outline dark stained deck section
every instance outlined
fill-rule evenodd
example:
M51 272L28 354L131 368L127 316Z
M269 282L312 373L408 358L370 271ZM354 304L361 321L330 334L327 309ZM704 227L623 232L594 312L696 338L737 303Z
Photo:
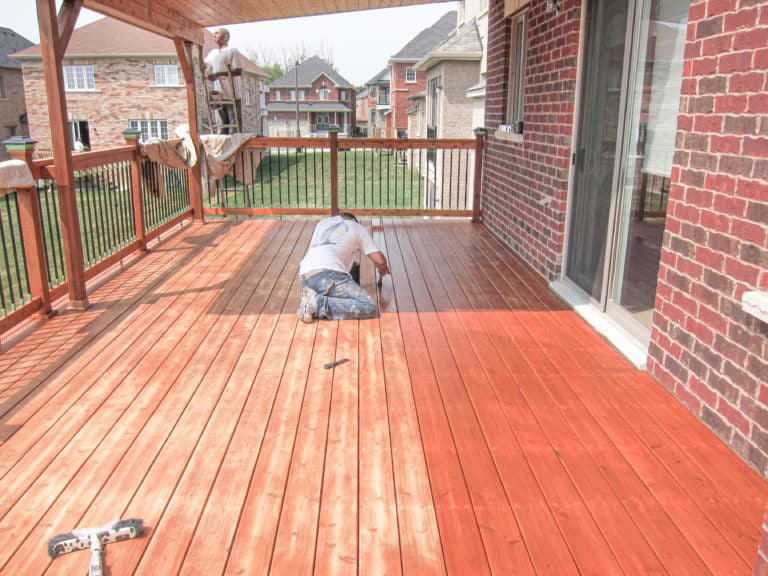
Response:
M363 285L377 294L381 316L369 321L298 323L296 270L311 235L313 219L223 221L185 227L91 293L91 309L56 316L21 339L3 344L0 362L0 574L78 574L87 571L89 552L76 552L50 561L45 545L53 535L122 518L142 517L150 529L144 538L108 545L105 560L113 574L443 574L692 574L750 574L757 555L767 484L644 372L639 373L550 292L544 282L479 225L449 220L376 221L374 237L389 256L392 272L376 292L372 266L363 268ZM322 365L340 357L350 361L329 371Z

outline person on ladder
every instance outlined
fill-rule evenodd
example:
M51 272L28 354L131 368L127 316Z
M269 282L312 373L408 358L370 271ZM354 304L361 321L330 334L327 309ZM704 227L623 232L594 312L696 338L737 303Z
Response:
M241 101L241 56L237 48L227 46L231 35L226 28L219 28L212 32L218 48L212 50L205 58L208 79L213 83L212 88L222 95L218 111L221 123L220 128L222 134L231 134L239 131L242 124Z

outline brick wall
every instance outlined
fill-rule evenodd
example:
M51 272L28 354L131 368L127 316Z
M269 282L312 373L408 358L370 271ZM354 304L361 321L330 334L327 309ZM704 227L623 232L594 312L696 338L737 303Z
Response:
M768 471L768 326L741 311L740 299L745 290L768 289L768 53L768 3L710 0L691 3L675 161L660 269L652 341L649 352L649 371L764 477Z
M416 71L416 83L406 83L406 68L414 66L415 62L397 62L391 64L390 92L392 113L392 132L389 137L396 137L398 130L408 130L408 116L407 111L412 105L412 101L408 99L409 95L425 90L425 81L426 75L424 71Z
M70 120L88 120L92 149L103 149L126 144L121 134L129 125L129 120L138 119L168 120L169 136L177 125L188 122L187 117L186 93L184 87L154 87L154 62L138 59L66 61L67 65L95 65L94 79L97 92L67 92L67 106ZM30 136L38 141L37 151L44 153L52 148L42 63L25 63L23 67L29 119Z
M546 13L544 1L531 1L528 16L528 47L526 67L524 142L518 143L503 140L494 133L505 120L510 40L510 18L504 19L503 0L492 0L489 7L488 62L486 101L486 127L489 132L483 187L482 208L485 212L484 223L517 253L550 281L559 277L562 263L568 181L573 127L581 1L563 0L561 14Z
M25 102L21 70L6 68L1 68L0 75L3 79L6 98L0 100L0 143L12 136L24 136L28 135L27 125L20 122L20 117L25 111ZM10 156L2 145L0 148L0 161L7 160Z

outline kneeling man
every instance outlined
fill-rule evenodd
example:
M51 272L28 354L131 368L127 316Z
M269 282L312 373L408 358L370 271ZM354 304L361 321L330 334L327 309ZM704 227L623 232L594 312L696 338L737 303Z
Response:
M348 212L343 212L336 216L321 220L316 226L307 252L300 264L299 272L302 286L301 299L297 314L304 323L311 323L316 317L334 320L371 318L376 315L376 305L367 292L357 284L349 273L360 251L370 258L383 277L389 272L386 257L376 246L367 230L357 222L356 216Z

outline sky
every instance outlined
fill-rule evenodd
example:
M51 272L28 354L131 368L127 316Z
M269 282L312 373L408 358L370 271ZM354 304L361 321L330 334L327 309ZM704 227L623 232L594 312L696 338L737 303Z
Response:
M310 55L315 53L332 58L339 73L353 85L361 86L385 67L390 56L396 53L418 33L433 24L445 13L456 9L456 2L444 2L433 4L402 7L246 24L226 25L231 35L230 44L244 51L273 57L281 61L284 54L292 54L303 47ZM4 12L0 26L7 27L35 43L39 43L39 35L35 1L16 1L13 9ZM82 9L76 27L84 25L101 18L102 14Z

